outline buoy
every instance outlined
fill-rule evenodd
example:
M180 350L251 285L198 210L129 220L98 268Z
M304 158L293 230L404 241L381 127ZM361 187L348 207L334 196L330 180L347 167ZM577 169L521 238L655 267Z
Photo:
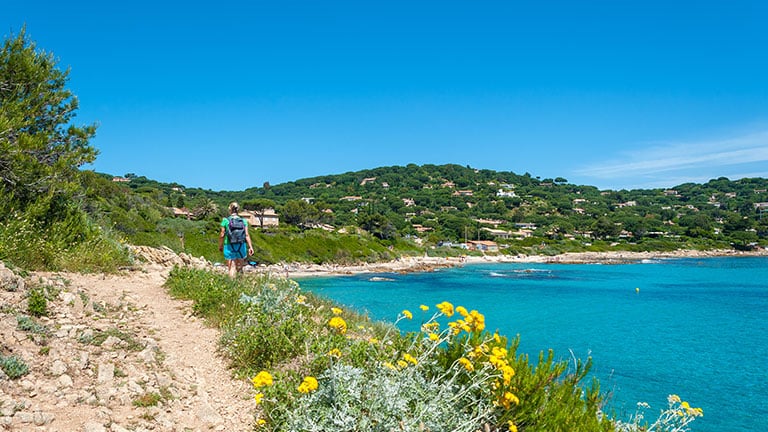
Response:
M635 289L637 294L638 293L640 292L640 288L638 287Z

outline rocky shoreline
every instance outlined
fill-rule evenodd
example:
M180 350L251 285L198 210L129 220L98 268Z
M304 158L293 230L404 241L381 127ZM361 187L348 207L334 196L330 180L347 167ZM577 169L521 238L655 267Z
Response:
M711 250L707 251L689 250L680 250L671 252L632 252L628 251L606 252L588 252L568 253L552 256L530 255L492 255L457 257L406 257L389 262L377 263L368 263L346 266L331 264L303 264L299 263L277 264L266 266L251 267L246 271L253 272L268 273L289 278L326 277L373 273L400 273L423 272L469 264L516 263L542 263L585 264L589 263L612 264L639 262L644 260L684 258L733 257L760 256L768 256L768 251L764 250L749 252L730 250Z

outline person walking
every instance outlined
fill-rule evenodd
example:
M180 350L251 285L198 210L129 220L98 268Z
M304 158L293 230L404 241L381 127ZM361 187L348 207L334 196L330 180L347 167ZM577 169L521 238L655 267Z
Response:
M241 272L247 256L252 255L254 251L248 230L248 222L239 216L239 206L237 202L231 202L228 209L230 215L222 220L219 241L219 250L223 252L228 268L228 272L231 277L235 277L238 272Z

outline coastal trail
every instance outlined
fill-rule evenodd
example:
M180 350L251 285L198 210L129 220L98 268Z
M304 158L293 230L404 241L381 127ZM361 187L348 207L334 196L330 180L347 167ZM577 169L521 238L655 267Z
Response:
M31 282L41 281L58 293L57 299L48 303L50 315L39 320L49 331L44 341L19 329L16 322L18 314L0 314L1 343L29 365L30 373L18 380L0 380L0 429L63 431L141 431L150 430L173 431L244 431L253 429L254 406L249 382L233 379L224 358L218 354L219 332L191 314L191 303L170 298L164 285L169 269L160 265L118 275L36 274L27 279ZM19 293L0 291L6 303L17 304L17 311L26 311L26 303Z

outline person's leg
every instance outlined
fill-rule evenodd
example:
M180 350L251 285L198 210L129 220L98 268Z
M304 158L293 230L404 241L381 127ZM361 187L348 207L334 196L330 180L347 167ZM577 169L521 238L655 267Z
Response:
M227 260L228 272L229 276L234 278L236 275L237 271L237 267L235 261L237 260Z

